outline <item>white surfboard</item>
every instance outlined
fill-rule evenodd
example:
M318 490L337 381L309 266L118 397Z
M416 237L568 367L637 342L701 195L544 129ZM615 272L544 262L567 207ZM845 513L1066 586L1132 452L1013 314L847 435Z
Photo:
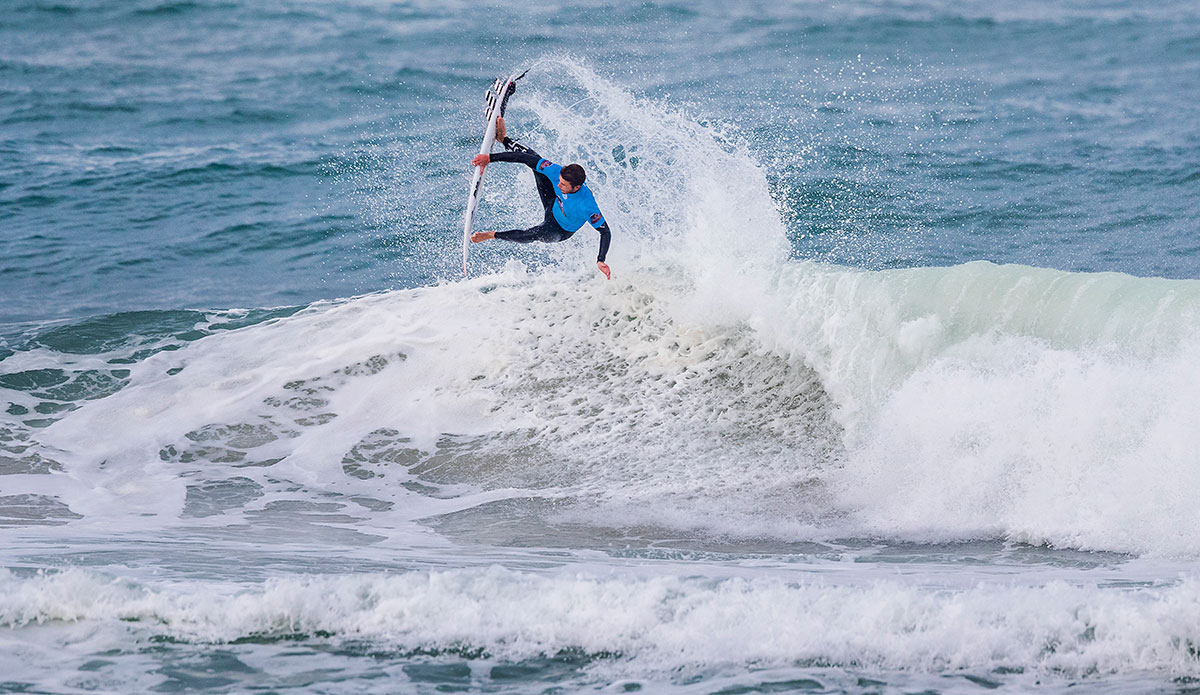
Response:
M511 75L497 80L487 94L488 105L485 113L487 122L480 150L480 154L490 154L495 140L496 120L503 112L509 88L520 76ZM481 194L484 169L476 166L470 186L464 220L464 233L462 255L464 277L467 273L467 262L471 236L473 231L473 218Z

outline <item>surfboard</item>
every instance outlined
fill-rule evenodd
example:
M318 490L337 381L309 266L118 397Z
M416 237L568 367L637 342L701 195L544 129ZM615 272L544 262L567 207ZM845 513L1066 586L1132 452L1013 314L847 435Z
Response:
M486 123L484 135L480 149L480 154L490 154L495 141L496 119L504 113L508 98L515 87L515 83L522 75L511 75L497 79L487 93L487 107L485 113ZM464 222L464 232L462 252L463 273L466 277L470 240L473 230L473 218L481 194L484 169L476 166L469 189Z

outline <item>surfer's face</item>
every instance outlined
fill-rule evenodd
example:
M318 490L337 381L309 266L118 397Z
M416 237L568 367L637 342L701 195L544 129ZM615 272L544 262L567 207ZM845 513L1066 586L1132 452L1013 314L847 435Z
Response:
M580 187L572 184L560 176L560 179L558 183L558 188L565 194L570 194L578 191Z

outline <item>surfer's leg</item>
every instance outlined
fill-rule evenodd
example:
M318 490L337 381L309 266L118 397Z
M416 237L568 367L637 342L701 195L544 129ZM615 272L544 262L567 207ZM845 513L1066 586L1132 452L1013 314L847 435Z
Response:
M555 188L548 178L535 172L534 176L539 196L545 212L549 214L552 206L556 201Z
M494 238L519 243L530 243L539 240L540 231L542 226L539 226L527 229L518 229L495 232Z
M505 137L500 141L507 151L530 154L541 159L540 155L535 151L512 138Z
M556 197L553 183L545 176L539 175L536 164L542 158L537 152L506 136L503 118L498 118L497 123L497 137L508 151L530 155L531 159L524 161L534 173L535 182L543 208L548 212Z
M495 238L520 243L529 243L537 241L545 243L559 242L571 237L573 233L565 231L556 222L550 221L534 227L526 229L495 232Z

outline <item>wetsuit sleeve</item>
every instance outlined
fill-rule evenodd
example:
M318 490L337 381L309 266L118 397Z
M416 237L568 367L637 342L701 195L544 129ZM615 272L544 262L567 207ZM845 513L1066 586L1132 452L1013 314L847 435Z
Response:
M561 166L543 158L535 151L518 142L510 137L506 137L502 142L503 146L510 151L490 155L490 162L518 162L530 167L537 174L541 174L552 181L556 181L561 172Z
M605 220L600 226L596 228L600 235L600 244L598 258L598 262L604 262L610 245L611 237L610 229Z
M515 162L524 164L532 169L537 170L537 166L541 158L536 152L515 150L516 151L494 153L490 155L490 162Z
M606 221L593 198L592 203L592 213L587 220L600 234L600 247L598 259L599 262L604 262L608 251L611 239L611 233Z

